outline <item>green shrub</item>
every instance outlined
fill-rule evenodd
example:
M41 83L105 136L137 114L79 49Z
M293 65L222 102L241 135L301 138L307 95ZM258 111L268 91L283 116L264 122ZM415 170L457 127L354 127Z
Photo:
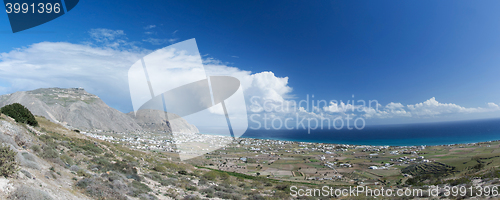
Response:
M129 195L136 197L141 194L147 193L151 191L152 191L148 186L144 184L139 182L139 181L134 180L129 186L132 190Z
M90 196L95 198L96 199L106 199L123 200L127 200L128 198L122 194L117 190L116 190L108 183L100 179L96 178L85 178L79 181L78 181L76 185L77 187L85 189L86 193Z
M186 190L191 191L196 191L199 189L195 186L188 185L187 187L186 185Z
M17 154L18 153L13 150L9 148L11 147L5 145L1 145L0 148L0 174L5 177L7 177L17 172L18 168L18 164L15 160L15 158Z
M87 173L86 172L85 170L81 169L80 168L77 172L77 175L80 176L87 177L91 177L91 175Z
M114 158L115 156L111 153L107 152L103 155L106 157L110 158Z
M33 152L37 152L36 153L40 152L41 148L37 145L32 145L31 148L33 151Z
M157 166L153 167L153 170L159 172L165 172L166 170L166 168L160 165L155 165Z
M160 182L161 185L163 186L172 185L176 185L177 181L178 180L170 178L168 179L162 179Z
M202 176L205 178L205 179L213 181L214 180L218 177L218 173L215 171L210 171L206 173Z
M41 156L44 158L50 159L51 158L57 158L59 157L59 153L53 149L49 147L45 147L43 152Z
M66 154L64 154L60 156L60 159L66 164L70 166L74 165L74 162L72 158Z
M36 120L34 116L27 108L22 105L18 103L14 103L14 104L7 105L3 107L0 109L1 113L2 113L11 117L17 122L20 123L24 123L28 124L32 126L38 126L38 122Z
M99 154L103 152L103 150L94 144L92 143L88 143L85 145L79 147L81 148L87 152L91 152L93 154Z

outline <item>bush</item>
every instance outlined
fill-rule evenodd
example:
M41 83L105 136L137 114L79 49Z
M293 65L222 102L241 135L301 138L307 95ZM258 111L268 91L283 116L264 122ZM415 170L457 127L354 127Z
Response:
M199 189L195 186L186 186L186 190L191 191L196 191Z
M45 147L43 152L41 156L42 157L48 159L53 158L57 158L59 157L59 153L50 147L46 146L48 147Z
M7 105L3 107L0 109L1 113L2 113L11 117L17 122L20 123L24 123L28 124L32 126L38 126L38 122L36 120L34 116L27 108L22 105L18 103L14 103L14 104Z
M201 199L197 196L193 195L189 195L185 197L184 196L183 200L199 200Z
M142 200L155 200L159 199L155 196L147 194L141 194L140 196L139 194L139 199Z
M52 200L53 198L47 193L43 191L26 186L22 185L13 192L9 197L9 199L24 200Z
M92 197L96 199L108 199L125 200L128 198L119 192L113 189L113 188L110 184L103 181L99 179L91 178L85 178L77 182L76 186L85 189L86 193Z
M177 184L175 183L179 182L175 179L171 178L167 179L162 179L160 182L162 186L175 185Z
M241 195L234 193L227 193L219 191L215 193L215 197L216 196L223 199L229 199L238 200L242 199Z
M15 157L17 157L17 161L20 166L23 166L28 167L34 169L40 169L39 165L37 163L34 155L27 152L23 152L20 156L19 154Z
M157 166L153 167L153 170L159 172L165 172L166 170L166 168L160 165L155 165Z
M37 153L40 152L41 148L37 145L32 145L31 148L33 151L33 152Z
M68 165L66 166L70 166L74 165L74 162L72 158L66 154L64 154L60 156L60 159L66 164Z
M214 171L210 171L206 173L202 176L205 178L205 179L213 181L214 180L218 177L218 173Z
M141 194L147 193L151 191L152 191L148 186L144 184L139 182L139 181L134 180L129 186L132 190L130 193L130 195L136 197Z
M215 189L211 188L207 188L200 191L202 192L200 193L211 194L213 195L215 193Z
M17 152L16 152L9 147L11 146L1 145L0 148L0 174L5 177L7 177L17 172L18 168L18 165L15 159Z
M79 169L76 173L78 176L88 177L92 176L91 175L87 173L84 169Z
M36 162L35 156L34 155L27 152L24 152L20 155L22 155L24 159L31 161Z
M247 198L249 200L265 200L265 198L258 194L254 194L256 195L253 195Z

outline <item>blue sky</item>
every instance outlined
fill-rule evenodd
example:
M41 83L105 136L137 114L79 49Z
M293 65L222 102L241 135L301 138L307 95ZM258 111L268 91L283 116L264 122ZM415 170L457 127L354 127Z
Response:
M0 15L0 53L8 53L17 48L26 48L21 51L29 55L30 45L46 42L61 42L80 45L88 45L94 48L106 48L109 41L98 41L92 35L92 30L110 30L118 38L125 42L116 51L132 51L141 55L176 42L196 38L200 52L206 58L213 58L228 66L252 73L271 72L278 78L288 77L287 86L294 89L282 94L299 100L314 93L316 99L337 100L360 99L369 100L376 99L383 106L392 102L399 103L405 106L424 102L434 97L436 101L455 105L465 108L496 108L487 103L500 104L500 66L500 27L497 20L500 16L498 1L250 1L106 1L83 0L73 10L61 17L43 25L15 34L11 33L7 14ZM90 88L90 92L96 93L112 106L124 112L131 111L130 100L102 90ZM0 84L2 93L9 93L22 89L34 89L38 85L27 85L11 84L14 78L3 72ZM483 112L452 119L499 117L498 112ZM72 87L79 85L66 82L59 82L42 86ZM392 118L385 121L399 121Z

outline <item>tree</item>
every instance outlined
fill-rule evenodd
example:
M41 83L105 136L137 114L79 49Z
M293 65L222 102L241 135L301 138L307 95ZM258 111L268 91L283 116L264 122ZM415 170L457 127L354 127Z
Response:
M38 122L36 120L34 116L27 108L22 105L18 103L14 103L14 104L7 105L1 108L0 112L8 116L13 118L16 122L20 123L24 123L28 124L32 126L38 126Z

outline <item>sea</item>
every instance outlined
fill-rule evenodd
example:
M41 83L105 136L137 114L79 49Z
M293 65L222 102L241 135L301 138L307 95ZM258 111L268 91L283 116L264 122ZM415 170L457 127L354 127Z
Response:
M332 129L322 129L311 130L309 134L307 130L256 130L248 129L242 137L247 138L266 139L305 142L340 144L364 145L385 146L404 146L427 145L442 145L472 143L500 140L500 119L487 119L485 120L473 120L465 121L443 122L406 124L390 125L367 125L364 129L360 130L355 129L349 130L345 128L340 130Z

